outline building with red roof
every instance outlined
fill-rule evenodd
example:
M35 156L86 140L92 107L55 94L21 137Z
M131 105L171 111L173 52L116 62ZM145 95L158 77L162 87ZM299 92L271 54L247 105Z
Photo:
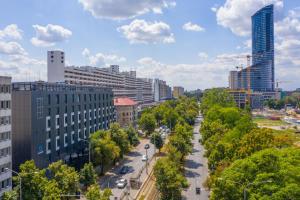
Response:
M138 103L131 99L127 97L121 97L119 98L114 98L114 104L116 112L116 120L120 125L122 127L127 127L131 125L135 125L137 118L137 109Z

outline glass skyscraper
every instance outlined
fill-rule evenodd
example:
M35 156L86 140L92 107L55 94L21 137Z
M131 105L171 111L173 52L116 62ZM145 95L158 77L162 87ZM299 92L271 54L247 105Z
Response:
M274 75L274 32L273 9L273 5L268 5L255 13L252 17L252 54L253 58L251 70L251 88L255 91L274 91L274 82L275 84Z

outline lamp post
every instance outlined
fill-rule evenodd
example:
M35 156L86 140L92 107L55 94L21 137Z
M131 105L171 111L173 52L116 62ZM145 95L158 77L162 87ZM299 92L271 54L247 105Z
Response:
M19 188L20 192L20 200L22 200L22 182L21 177L19 173L9 168L5 168L6 171L9 171L15 174L19 177L19 184L20 190Z

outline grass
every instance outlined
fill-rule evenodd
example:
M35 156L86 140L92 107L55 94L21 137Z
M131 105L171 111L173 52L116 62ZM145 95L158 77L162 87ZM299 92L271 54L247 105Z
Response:
M272 120L264 118L255 118L253 119L254 123L256 123L260 126L285 126L289 124L281 120Z

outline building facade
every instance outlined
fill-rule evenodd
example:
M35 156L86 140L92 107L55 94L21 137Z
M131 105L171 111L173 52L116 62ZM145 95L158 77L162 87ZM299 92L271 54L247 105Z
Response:
M229 88L233 90L235 90L239 88L238 81L238 71L230 71L229 78Z
M184 88L180 86L176 86L174 87L173 88L173 97L175 98L179 98L179 97L184 95Z
M121 127L127 127L131 125L135 126L136 125L137 115L137 103L129 98L114 98L114 104L116 112L116 122L118 122L119 123Z
M171 87L167 85L166 81L161 80L157 79L154 79L153 83L153 87L154 101L157 102L171 99L172 97L172 91Z
M275 80L274 75L274 30L273 9L273 5L269 5L261 9L255 13L252 17L252 58L253 66L257 69L253 70L254 75L252 84L256 84L255 91L260 91L265 92L274 91Z
M100 129L107 129L111 123L115 121L115 113L113 103L113 94L111 89L98 87L69 85L58 83L31 82L25 83L14 83L12 86L12 112L13 116L12 121L13 126L12 130L13 154L13 169L18 170L20 164L27 160L33 159L39 168L47 167L51 163L61 159L68 164L80 158L87 157L88 145L86 139L94 132Z
M11 171L5 169L7 168L11 169L12 165L11 146L11 115L12 117L11 110L11 77L0 76L0 199L4 192L11 190L12 186L12 181L11 177L12 177Z
M62 51L57 50L55 51L48 51L47 54L47 69L48 73L47 74L48 78L48 82L56 83L57 82L64 82L64 77L65 59L65 53Z

